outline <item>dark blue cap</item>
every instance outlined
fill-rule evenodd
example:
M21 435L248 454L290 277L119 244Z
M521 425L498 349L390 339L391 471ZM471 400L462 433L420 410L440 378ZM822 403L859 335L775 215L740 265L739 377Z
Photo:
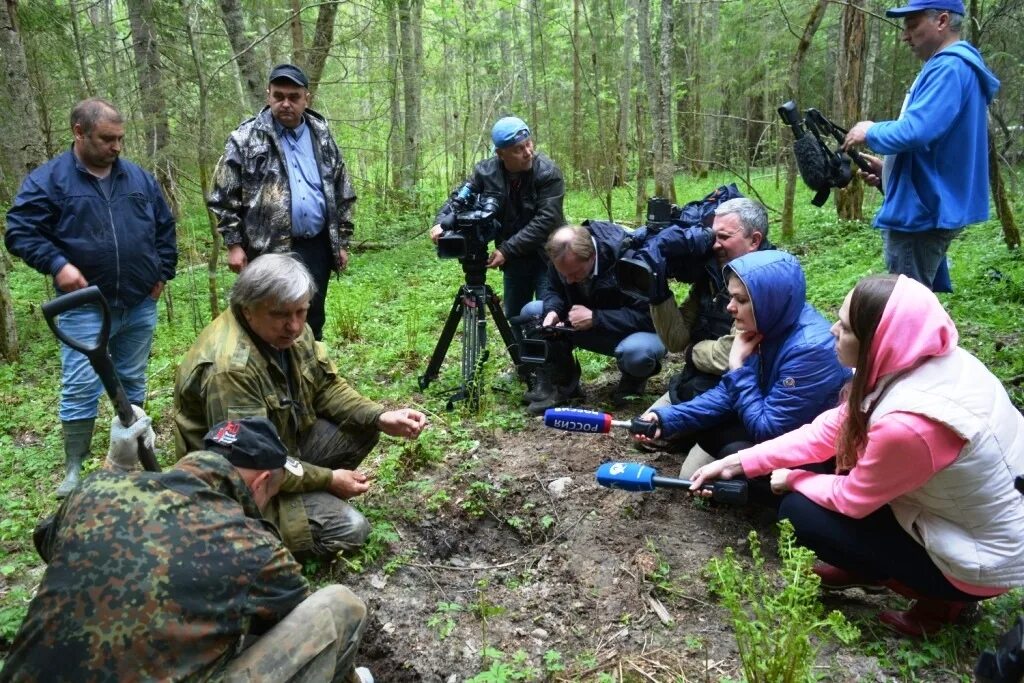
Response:
M279 64L273 68L268 79L268 83L272 83L279 80L286 80L304 88L308 88L308 79L302 70L297 66L290 64Z
M960 0L910 0L909 4L903 7L894 8L886 11L886 17L902 17L911 14L928 10L948 11L963 16L965 13L964 3Z
M502 118L497 121L492 129L492 141L495 149L502 149L519 143L527 139L531 136L531 131L525 122L521 119L512 116Z

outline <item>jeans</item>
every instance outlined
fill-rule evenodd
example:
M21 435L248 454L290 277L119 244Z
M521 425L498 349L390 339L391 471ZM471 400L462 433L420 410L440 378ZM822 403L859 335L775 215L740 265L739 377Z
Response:
M573 346L615 358L619 369L625 374L638 378L648 378L660 369L660 364L667 350L656 333L639 331L627 334L615 333L593 328L585 331L573 333L571 339ZM521 315L539 316L543 314L544 301L532 301L521 309Z
M507 319L519 315L523 308L535 298L542 300L549 287L548 270L547 264L539 254L508 259L503 267L503 308ZM522 341L522 332L519 325L513 325L512 330L517 343Z
M946 600L963 601L975 601L979 599L956 588L948 581L932 560L922 545L913 539L897 522L890 507L886 505L861 519L855 519L820 506L801 494L792 492L783 498L779 507L779 518L791 520L799 543L811 549L824 562L871 580L881 581L893 579L925 596Z
M947 282L945 287L938 286L941 279L936 277L944 263L949 245L963 230L959 229L940 229L918 232L908 232L893 230L882 230L883 252L887 269L891 274L902 274L915 280L936 291L949 291Z
M131 404L143 406L146 394L146 368L157 320L157 302L147 296L132 308L111 308L111 322L108 349L117 375ZM84 355L61 343L62 371L62 388L58 415L62 422L90 419L97 417L99 399L103 392L102 382ZM58 315L57 326L63 333L86 344L92 345L100 330L102 319L101 309L95 305L87 305Z

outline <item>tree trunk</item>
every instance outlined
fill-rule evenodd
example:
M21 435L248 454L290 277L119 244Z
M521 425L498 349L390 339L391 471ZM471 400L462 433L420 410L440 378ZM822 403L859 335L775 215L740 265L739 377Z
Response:
M579 34L580 20L580 6L581 0L573 0L572 7L572 26L570 38L571 43L572 77L571 146L571 155L573 170L570 176L570 181L584 169L582 150L581 132L582 124L582 73L579 50L580 40Z
M661 129L657 122L659 107L660 86L655 71L650 25L650 0L637 0L637 31L640 62L647 102L647 110L645 118L637 121L637 130L650 126L652 140L649 147L641 147L641 138L638 134L638 162L640 166L652 165L656 168L658 163L657 156L662 147L660 138ZM646 183L647 169L638 170L638 179L642 176ZM645 110L638 104L637 111L639 116ZM640 202L641 187L638 187L637 201ZM645 199L647 195L645 186L642 190ZM656 180L655 194L659 194Z
M16 23L16 0L0 0L0 67L3 71L3 81L7 91L8 105L17 125L5 126L4 136L0 136L0 142L4 147L4 154L9 160L16 176L12 181L19 182L22 177L47 159L41 137L40 121L33 99L25 94L30 91L27 61L21 36ZM7 276L9 263L6 253L0 252L0 358L13 362L19 358L19 346L14 309ZM3 232L0 228L0 238Z
M325 65L333 40L335 21L338 10L338 3L331 2L320 6L314 31L312 44L308 52L307 67L306 72L310 82L309 88L311 95L315 95L324 70Z
M626 15L623 20L623 37L622 70L619 81L619 108L617 126L617 148L615 186L625 186L629 160L629 133L631 101L635 25L636 11L636 0L627 0Z
M861 96L864 79L864 69L866 46L866 0L849 0L843 11L841 30L843 47L839 53L836 81L836 116L848 126L863 119ZM835 192L837 214L840 219L851 220L863 220L864 185L858 173L854 172L852 182L846 187Z
M813 39L814 35L822 22L829 0L819 0L812 9L791 62L789 76L787 84L787 97L799 105L800 89L800 76L804 59ZM782 232L784 239L792 239L794 234L793 223L793 209L795 194L797 172L794 156L788 153L787 177L782 217ZM790 132L784 139L791 145L792 137Z
M222 19L234 56L242 89L249 101L247 109L251 111L258 111L264 107L266 86L259 59L250 45L250 41L247 35L240 0L219 0Z
M403 91L404 121L400 188L406 196L412 197L419 173L418 165L419 157L421 81L420 74L422 52L419 22L422 0L399 0L400 43Z
M673 149L672 120L672 96L673 92L672 63L674 31L673 0L661 0L660 70L658 81L658 104L659 110L656 117L656 126L659 130L658 140L661 149L656 150L654 174L656 194L674 203L676 199L674 180L675 167Z
M989 141L988 145L990 184L997 216L1002 228L1004 241L1008 248L1012 250L1020 247L1021 241L1019 230L1015 220L1011 203L1007 195L1001 172L998 154L995 145L994 132L990 125L989 130Z
M196 28L192 23L192 18L198 15L186 0L179 0L185 21L185 29L189 44L199 98L198 121L197 158L201 190L204 198L208 196L210 187L209 172L210 159L209 154L210 143L208 94L209 85L206 79L201 47L196 35ZM211 237L211 242L207 256L208 298L211 320L219 316L219 292L217 275L221 241L215 216L207 209L206 213Z
M387 12L387 52L391 78L390 103L390 126L387 145L388 153L388 163L390 167L390 176L389 181L391 189L396 191L401 187L402 147L399 141L402 137L401 110L401 100L399 95L400 75L400 58L398 38L399 26L396 2L385 2L385 8Z
M158 45L154 10L152 0L126 0L132 34L137 77L139 84L146 143L146 155L157 179L175 215L179 210L167 149L169 142L169 128L166 98L163 91L161 57Z
M72 30L72 34L80 75L84 89L84 93L85 97L92 97L95 93L89 74L86 62L85 50L82 42L81 33L81 29L79 21L80 13L76 0L69 0L69 11Z
M292 44L292 55L291 62L301 68L305 67L304 35L301 14L302 5L301 0L290 0L291 13L289 26Z

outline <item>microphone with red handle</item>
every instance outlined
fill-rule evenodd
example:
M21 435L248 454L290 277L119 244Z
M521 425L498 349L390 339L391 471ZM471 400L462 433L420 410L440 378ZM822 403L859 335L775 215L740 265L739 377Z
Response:
M546 410L544 414L544 426L567 431L597 434L610 432L612 427L626 427L631 434L647 436L653 438L658 428L658 423L646 421L635 418L629 421L621 420L614 420L611 414L589 410L573 408L552 408Z
M608 462L601 465L596 472L596 480L601 486L635 492L649 492L658 487L665 488L682 488L689 489L692 483L690 480L659 476L654 468L644 464L627 462ZM735 480L718 480L702 486L700 490L712 492L712 500L720 502L738 505L746 504L748 499L747 481L742 479Z

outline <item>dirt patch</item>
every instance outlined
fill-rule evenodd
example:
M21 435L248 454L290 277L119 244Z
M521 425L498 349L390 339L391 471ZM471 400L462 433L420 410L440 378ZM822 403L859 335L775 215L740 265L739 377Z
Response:
M568 680L593 680L606 671L617 680L698 681L738 678L738 655L726 614L707 590L701 569L727 546L745 547L748 530L756 529L765 541L765 554L774 559L774 515L765 509L723 507L692 501L684 493L667 490L638 495L600 488L594 480L594 469L605 460L648 461L668 476L678 472L679 460L665 457L654 461L634 449L625 434L590 436L552 431L533 419L523 431L495 438L486 434L472 454L450 457L443 466L425 473L433 487L406 502L415 512L396 524L400 537L390 550L408 560L392 573L344 574L338 577L369 602L372 615L360 659L382 681L461 681L492 666L484 650L499 650L513 670L527 675L487 680L543 680L554 658L566 669L550 677ZM821 674L829 681L886 680L875 659L845 650L821 653ZM878 598L852 591L829 604L852 614L872 614L882 604ZM637 401L619 414L636 414L647 405ZM440 489L446 492L444 505L436 505ZM525 651L527 657L511 662L516 651Z

